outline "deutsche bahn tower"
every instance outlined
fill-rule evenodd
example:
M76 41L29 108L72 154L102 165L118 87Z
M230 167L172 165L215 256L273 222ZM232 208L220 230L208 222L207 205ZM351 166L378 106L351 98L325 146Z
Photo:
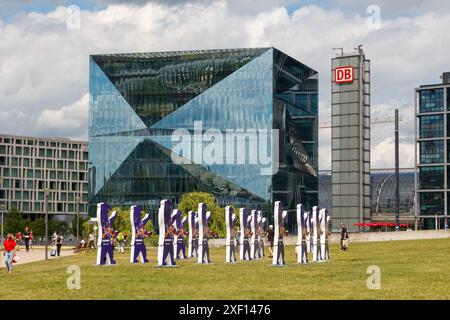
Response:
M350 231L360 231L359 227L353 225L357 223L370 220L370 60L367 60L360 45L355 51L348 53L340 52L332 60L332 99L331 103L332 117L332 204L333 230L337 230L342 221Z

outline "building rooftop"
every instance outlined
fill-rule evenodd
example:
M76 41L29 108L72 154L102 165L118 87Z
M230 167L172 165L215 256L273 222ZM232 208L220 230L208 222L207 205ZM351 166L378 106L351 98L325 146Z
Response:
M60 137L52 137L32 136L23 136L19 135L3 134L0 133L0 137L13 138L26 139L39 140L56 141L73 142L78 143L87 144L88 142L84 140L74 140L70 138Z
M450 72L445 72L439 77L443 80L441 81L443 82L434 84L420 85L419 89L420 88L426 88L439 86L446 85L450 85Z

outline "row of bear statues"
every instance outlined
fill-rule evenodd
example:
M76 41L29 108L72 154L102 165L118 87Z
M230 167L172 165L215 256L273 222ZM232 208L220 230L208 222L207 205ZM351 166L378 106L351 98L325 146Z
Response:
M205 203L198 203L198 211L189 211L187 217L183 217L180 210L172 208L172 202L166 199L161 201L158 213L159 232L157 262L158 266L176 266L176 259L195 258L199 264L211 264L208 240L211 236L209 225L211 215ZM239 246L239 260L257 260L264 258L264 240L267 234L265 229L266 219L259 210L239 209L240 231L236 227L237 219L232 207L227 206L225 210L226 240L226 263L237 263L237 250ZM313 207L312 214L304 211L303 204L298 204L296 210L298 232L296 248L297 262L301 264L308 263L307 253L312 252L313 262L325 261L329 259L329 249L328 242L330 218L327 210ZM112 212L109 216L109 206L105 203L98 203L97 208L97 220L99 233L97 251L97 265L108 265L116 263L114 259L113 240L114 235L113 224L118 212ZM151 233L144 228L150 217L148 213L142 217L142 208L136 205L130 207L131 237L130 263L148 263L147 252L144 240ZM288 211L283 209L282 202L278 201L274 203L274 220L273 237L272 266L285 266L284 251L284 237L287 233L285 227L288 216ZM188 245L187 254L185 245L186 241Z

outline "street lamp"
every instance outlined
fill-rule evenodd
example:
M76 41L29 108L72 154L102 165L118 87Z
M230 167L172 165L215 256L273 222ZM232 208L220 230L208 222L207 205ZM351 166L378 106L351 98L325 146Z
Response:
M77 224L76 239L76 245L78 245L79 241L79 223L80 213L79 206L80 208L81 197L77 196L79 197L76 197L77 211L76 210L77 220Z
M4 218L5 204L1 203L3 204L0 204L1 216L2 216L1 229L1 245L3 245L4 239ZM0 254L0 266L1 264L1 257L4 255Z
M48 200L51 190L47 188L44 190L45 194L45 260L48 260Z
M3 244L4 238L4 218L5 204L0 204L1 218L2 216L1 227L1 241Z
M94 248L96 247L97 243L97 229L98 229L97 225L94 225L93 227L95 240L95 244Z

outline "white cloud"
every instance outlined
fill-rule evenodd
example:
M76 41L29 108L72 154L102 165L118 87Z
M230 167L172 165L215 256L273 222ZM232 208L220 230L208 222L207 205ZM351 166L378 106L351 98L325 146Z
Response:
M361 43L372 62L372 117L393 116L393 109L398 106L404 120L401 124L402 148L413 144L414 131L413 89L421 84L439 82L440 73L450 70L450 61L447 54L450 48L450 12L446 10L407 17L384 19L380 30L369 30L366 25L366 6L356 17L342 10L328 10L312 5L300 8L291 15L275 0L271 6L262 6L257 14L243 13L231 9L225 1L206 3L202 1L168 6L158 3L141 5L115 4L99 11L81 11L81 29L69 29L66 24L71 15L65 7L58 7L48 14L32 13L18 16L9 23L0 23L0 131L7 133L77 137L87 137L88 54L105 53L240 47L274 46L319 71L320 81L320 121L330 121L330 61L333 47L344 47L348 50ZM393 136L393 124L372 126L372 151L382 153L392 146L389 139ZM329 129L320 131L320 168L330 168L330 150ZM383 158L372 155L372 167L380 167L388 164ZM411 157L406 157L400 166L411 166Z
M64 106L60 109L53 110L49 109L44 110L39 116L37 120L37 126L46 130L51 130L55 132L62 130L68 132L72 132L72 137L80 139L87 139L86 127L88 126L88 116L89 94L85 93L81 98L81 99L67 106Z
M395 141L394 137L389 137L380 142L373 147L371 153L371 163L376 163L378 166L378 168L394 168L395 164ZM399 163L402 164L402 167L407 167L409 168L414 167L414 143L404 142L406 141L400 141L399 148Z

